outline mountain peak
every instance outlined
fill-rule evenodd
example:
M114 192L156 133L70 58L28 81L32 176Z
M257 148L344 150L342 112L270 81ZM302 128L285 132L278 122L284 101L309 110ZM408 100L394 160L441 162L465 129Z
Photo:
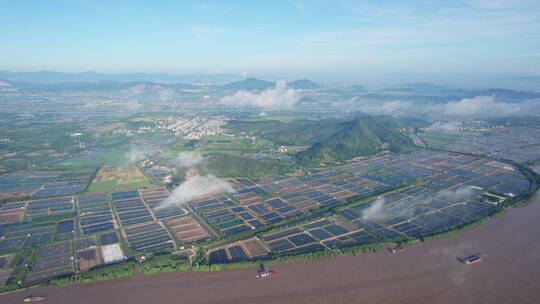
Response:
M328 162L343 161L358 156L370 156L387 149L393 152L401 152L414 145L408 135L398 131L395 127L401 124L390 116L371 117L373 116L360 116L351 121L344 123L341 130L329 138L323 140L313 145L308 149L295 155L299 164L306 165L316 165L322 162Z
M226 84L219 86L219 87L223 89L238 90L262 90L273 87L275 84L272 82L267 81L251 77L250 77L243 80Z
M289 83L288 84L289 87L297 89L318 89L323 87L319 84L312 81L308 79L298 79L300 80L296 80Z

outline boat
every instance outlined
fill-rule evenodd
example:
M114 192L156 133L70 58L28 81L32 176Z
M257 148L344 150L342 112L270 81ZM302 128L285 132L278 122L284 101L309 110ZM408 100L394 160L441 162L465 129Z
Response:
M266 271L261 271L257 273L257 277L260 278L267 278L273 276L275 273L275 271L271 270L264 270Z
M29 296L25 298L24 297L24 302L34 302L43 300L47 297L43 296Z
M264 268L266 267L261 267L258 272L256 276L256 277L261 278L267 278L273 276L275 273L276 272L270 269Z
M475 254L468 256L460 260L465 264L468 265L472 264L482 261L482 257L478 254Z
M398 253L404 250L405 248L398 246L394 247L391 247L389 250L394 254Z

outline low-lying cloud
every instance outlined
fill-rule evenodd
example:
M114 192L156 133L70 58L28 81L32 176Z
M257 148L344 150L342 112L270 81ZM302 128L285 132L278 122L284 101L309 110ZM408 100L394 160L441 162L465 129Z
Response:
M411 114L416 113L424 112L427 107L421 107L412 102L408 101L394 100L396 101L388 101L380 103L378 102L370 102L357 104L360 110L369 114L374 114L378 115L382 114L396 116L396 117L407 116ZM357 99L353 100L357 102Z
M473 187L469 186L462 186L456 189L442 190L444 191L439 192L439 197L450 197L456 199L464 199L472 197L475 194L473 190Z
M470 186L463 186L455 189L445 190L434 193L428 193L413 197L400 200L396 202L392 201L387 201L384 196L373 201L370 206L362 211L362 217L369 220L379 220L396 217L396 216L413 217L418 207L423 207L426 203L431 201L434 197L438 197L444 200L460 201L464 201L474 196L476 194Z
M129 99L125 104L126 114L132 114L137 112L143 105L139 102L137 100L133 100Z
M160 102L169 102L174 101L175 95L174 91L168 88L161 90L158 93L158 98Z
M427 128L427 130L432 131L453 132L459 131L462 125L462 122L456 121L446 121L444 122L438 122L434 123Z
M253 92L241 90L231 95L222 98L221 103L228 105L239 107L255 107L265 109L282 109L289 108L295 105L300 101L301 97L298 91L295 89L287 87L286 81L280 80L282 81L277 81L275 87L267 89L261 92Z
M173 190L170 196L163 201L156 207L157 209L175 206L180 206L194 200L217 194L234 192L234 189L226 180L220 179L212 175L203 176L197 175L185 181Z
M156 207L156 209L174 206L180 206L194 200L222 193L229 193L235 191L231 184L226 180L218 178L212 174L202 175L197 174L187 179L174 189L170 195ZM173 166L173 170L176 171L180 169L200 167L202 166L202 172L207 171L204 165L205 157L197 152L184 151L180 153L174 161Z
M451 102L444 104L443 109L444 114L451 116L487 116L510 115L520 112L520 105L515 103L497 102L493 96L477 96L470 98L464 98L459 101Z
M466 98L456 101L452 101L445 103L421 102L408 101L398 100L382 102L361 102L357 99L352 100L356 103L359 110L371 114L386 114L398 117L424 115L435 118L443 119L452 118L484 118L505 116L528 115L535 115L540 114L539 100L526 100L519 102L507 102L498 100L493 96L476 96L471 98Z
M119 96L123 101L124 107L118 114L122 116L123 115L130 115L136 113L143 105L143 96L145 92L145 86L137 85L138 86L133 86L127 89L122 90Z
M373 202L369 208L363 210L362 215L364 218L372 220L382 219L385 217L385 213L383 209L383 208L385 204L385 199L383 198L379 198Z
M204 159L204 157L200 154L196 152L187 152L183 151L185 152L181 152L175 160L174 165L177 168L192 168L202 163Z
M119 113L122 114L132 114L138 112L140 108L149 102L153 101L158 100L163 103L171 102L175 101L176 95L172 89L168 88L158 85L152 85L140 84L128 88L121 91L120 97L124 100L126 113Z
M136 146L131 148L128 152L124 154L125 160L129 165L134 164L139 162L153 155L157 154L161 152L159 149L152 149L144 147L140 147Z

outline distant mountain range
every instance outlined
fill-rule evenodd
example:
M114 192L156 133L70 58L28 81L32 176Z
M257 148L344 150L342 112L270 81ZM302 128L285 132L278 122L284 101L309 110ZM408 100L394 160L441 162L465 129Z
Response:
M153 87L158 86L163 88L182 89L197 89L204 88L228 90L236 91L241 90L262 90L274 87L275 83L260 79L252 78L230 82L220 83L227 79L237 78L237 76L230 74L191 74L187 75L153 74L136 73L130 74L104 74L92 72L85 72L76 74L72 73L50 72L27 72L16 73L8 71L0 71L0 80L5 82L16 88L32 90L63 91L88 91L92 90L99 91L107 91L122 90L137 86L144 85L148 87ZM297 89L316 89L323 87L319 84L307 79L302 79L288 83L289 87ZM187 80L182 83L181 79Z
M226 89L260 90L275 86L273 82L252 78L243 79L241 75L227 73L205 74L201 73L187 74L145 73L126 73L110 74L93 72L91 71L79 73L70 73L46 71L32 72L14 72L6 70L0 70L0 79L10 82L27 83L70 83L74 82L87 83L87 82L98 83L102 85L109 85L114 82L161 83L181 83L206 86L215 86ZM289 86L298 89L314 89L321 88L321 85L307 79L301 79L289 83Z
M212 89L236 91L241 90L251 91L268 89L275 86L275 82L268 81L251 77L247 78L234 74L178 74L156 73L135 73L109 74L93 72L69 73L44 71L38 72L14 72L3 70L0 73L1 86L9 85L14 88L32 91L110 91L123 90L142 85L159 90L161 88L170 88L174 90L187 90ZM397 99L424 102L445 102L478 96L493 96L498 99L510 102L518 102L523 100L540 98L540 93L532 91L521 91L497 88L481 90L451 88L428 83L408 83L397 86L386 86L373 90L368 90L361 85L354 85L337 88L325 88L321 85L308 79L301 79L288 82L289 87L297 89L320 89L333 90L337 93L349 92L350 96L366 100L391 101ZM536 76L516 78L517 79L537 80Z
M540 93L536 92L523 91L519 91L506 89L490 89L486 90L480 91L478 95L487 96L493 96L499 99L509 101L519 101L527 99L535 99L540 98Z
M498 88L485 89L481 90L469 89L457 89L427 84L411 84L409 85L402 85L398 87L390 87L380 88L374 91L364 92L360 92L355 95L359 98L364 100L387 101L393 101L397 99L406 101L425 102L446 102L459 100L465 98L472 98L478 96L494 96L498 101L513 102L520 102L526 100L540 98L540 92L515 90Z
M79 73L68 73L47 71L31 72L13 72L3 69L0 73L0 79L11 81L38 83L51 83L74 82L100 82L107 81L130 82L149 82L172 83L182 82L191 84L204 85L210 85L221 84L240 80L245 77L240 75L227 73L211 73L205 74L201 73L185 74L151 73L124 73L110 74L93 72L91 71Z
M234 91L243 90L250 90L248 91L257 90L263 90L275 86L275 83L267 81L254 78L248 78L241 81L234 82L221 85L217 86L217 88L229 90L236 90Z
M297 89L318 89L323 88L323 86L310 80L306 79L302 79L294 81L293 81L287 84L290 87Z
M7 83L12 87L26 91L45 91L50 92L73 91L119 91L134 88L143 88L157 91L162 90L167 88L179 90L193 90L201 88L195 85L182 83L165 83L143 82L142 81L136 82L105 81L91 82L70 82L48 83L39 83L2 80Z
M235 90L250 90L248 91L257 90L262 90L270 88L275 86L275 83L267 81L254 78L247 78L247 79L218 86L217 87L222 89ZM318 89L323 87L319 84L307 79L300 79L287 83L287 86L292 88L299 89Z

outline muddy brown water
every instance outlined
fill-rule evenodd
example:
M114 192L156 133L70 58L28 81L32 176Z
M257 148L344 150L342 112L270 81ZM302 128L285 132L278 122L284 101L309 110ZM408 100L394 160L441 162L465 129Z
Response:
M147 275L138 275L125 279L87 284L75 284L59 287L41 287L0 295L0 303L22 303L27 295L46 295L46 299L40 303L64 304L69 303L227 303L445 303L540 303L540 197L536 196L527 207L510 209L504 216L492 219L470 231L461 233L444 239L416 245L395 255L386 252L379 254L337 258L326 261L315 261L275 266L276 275L268 279L256 279L254 269L247 269L198 274L182 273ZM469 266L459 263L456 259L474 253L486 254L483 261Z

